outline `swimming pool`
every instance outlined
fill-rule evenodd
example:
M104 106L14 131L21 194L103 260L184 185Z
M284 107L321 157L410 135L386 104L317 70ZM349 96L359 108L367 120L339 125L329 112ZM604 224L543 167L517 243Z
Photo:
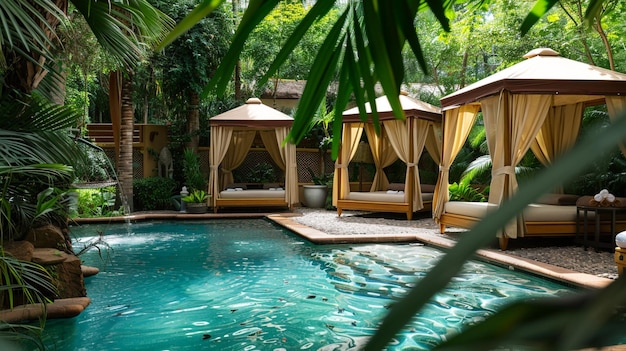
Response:
M315 245L267 221L260 220L220 220L177 222L142 222L133 224L85 225L71 230L77 238L76 249L102 231L110 248L108 260L102 261L94 249L81 256L85 264L100 267L100 274L86 279L87 291L93 302L82 314L71 320L48 320L44 339L51 350L265 350L358 350L375 331L391 303L399 298L436 263L443 253L433 248L412 244ZM447 290L439 293L435 298L390 346L388 350L426 350L463 327L481 320L507 303L519 299L567 294L571 288L530 275L479 262L469 262Z

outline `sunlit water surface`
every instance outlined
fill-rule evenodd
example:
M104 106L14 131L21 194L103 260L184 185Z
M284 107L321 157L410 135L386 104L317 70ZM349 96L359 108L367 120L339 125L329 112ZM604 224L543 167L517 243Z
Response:
M99 351L106 350L358 350L375 331L392 302L400 298L433 267L442 255L442 251L414 244L315 245L265 220L212 220L199 222L145 222L129 224L85 225L71 229L76 238L75 249L79 249L103 232L110 249L92 250L81 256L85 264L100 267L101 273L86 279L86 288L92 303L81 315L72 319L47 321L45 341L51 350ZM448 289L438 294L387 350L426 350L466 326L481 320L504 305L518 299L567 294L571 288L533 276L478 262L469 262Z

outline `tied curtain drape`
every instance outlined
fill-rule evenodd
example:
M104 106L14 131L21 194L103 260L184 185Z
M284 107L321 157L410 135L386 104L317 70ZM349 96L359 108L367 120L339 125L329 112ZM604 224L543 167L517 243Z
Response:
M260 132L263 143L270 156L279 168L285 172L285 201L291 206L299 201L297 175L296 152L295 145L285 141L290 129L289 127L276 128L274 131L266 130ZM284 147L281 145L285 142Z
M492 177L490 188L489 202L499 205L512 196L516 191L518 186L515 171L515 167L527 151L539 132L547 116L552 103L553 95L511 94L505 90L498 95L483 99L481 103L487 139L488 148L492 159ZM505 226L501 235L510 238L516 238L524 235L524 227L523 218L519 217Z
M619 117L620 113L626 111L626 97L620 96L606 96L606 101L608 113L611 120L614 120ZM626 157L626 147L624 143L620 143L620 149L623 155Z
M362 135L364 123L359 122L357 123L344 123L342 133L342 145L339 156L335 163L335 170L333 180L333 184L338 185L333 187L333 197L332 202L335 207L339 198L346 198L350 191L348 165L355 154Z
M399 158L391 145L389 139L384 137L384 126L381 130L380 135L376 134L374 124L365 124L365 130L376 171L370 190L371 191L386 190L389 184L388 179L384 171L384 168L389 166Z
M437 166L441 160L442 144L442 129L440 123L435 123L431 122L428 127L428 133L425 145L427 151Z
M445 205L449 200L449 170L452 163L464 144L475 121L480 107L478 104L469 104L445 111L443 116L442 139L441 155L439 164L440 166L437 183L433 197L433 218L438 224L440 218L444 211Z
M428 127L429 121L411 118L406 120L394 120L384 121L383 125L392 146L399 158L407 165L405 181L405 202L412 202L413 212L423 208L420 184L418 165L428 134Z
M212 207L216 207L217 196L220 192L219 177L218 170L219 172L219 166L224 158L230 144L230 142L233 132L233 127L210 126L211 136L211 146L209 156L210 171L209 174L209 187L208 191L211 196Z
M241 165L245 158L254 140L256 134L256 130L239 130L233 132L228 149L220 164L222 175L220 185L220 189L224 189L228 185L234 182L232 171Z

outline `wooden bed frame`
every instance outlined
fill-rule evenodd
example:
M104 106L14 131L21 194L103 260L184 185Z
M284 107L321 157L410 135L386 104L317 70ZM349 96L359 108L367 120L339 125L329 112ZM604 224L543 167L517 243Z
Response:
M214 211L216 214L219 208L232 207L283 207L287 208L292 209L287 203L284 198L265 198L254 197L250 198L218 198L216 201L216 205Z
M355 210L377 212L384 212L405 213L408 220L412 220L413 214L415 212L432 211L432 201L423 201L424 208L414 212L410 203L390 202L379 202L355 200L340 200L337 201L337 210L338 216L341 216L343 210Z
M254 197L251 192L246 195L246 190L236 193L244 196L230 197L232 196L225 197L221 197L221 191L216 200L216 207L213 209L216 214L220 208L235 207L239 208L250 207L280 207L292 209L283 196L279 197L264 197L264 193L259 196L258 191ZM245 185L247 189L255 191L263 189L263 184L247 183Z

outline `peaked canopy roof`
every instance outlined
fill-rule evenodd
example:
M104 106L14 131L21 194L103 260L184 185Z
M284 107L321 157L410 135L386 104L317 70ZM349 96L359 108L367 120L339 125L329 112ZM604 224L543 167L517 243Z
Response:
M441 109L438 107L414 98L408 96L408 93L403 91L399 97L401 105L405 113L406 117L414 117L437 121L441 121ZM376 99L375 98L376 108L380 120L391 119L395 118L389 101L386 96L382 96ZM360 119L358 107L354 107L343 112L343 122L358 122ZM371 107L369 103L365 104L367 115L371 114Z
M561 57L558 52L548 48L540 48L531 51L524 56L525 60L444 97L440 100L444 109L458 105L468 104L497 93L503 89L518 94L555 94L555 106L576 102L587 102L591 104L603 103L605 95L626 95L626 74L621 73L573 60Z
M293 118L285 114L262 103L260 99L256 98L249 98L245 104L215 116L209 119L209 124L214 125L241 127L250 127L254 128L265 127L278 127L291 126L293 122Z

